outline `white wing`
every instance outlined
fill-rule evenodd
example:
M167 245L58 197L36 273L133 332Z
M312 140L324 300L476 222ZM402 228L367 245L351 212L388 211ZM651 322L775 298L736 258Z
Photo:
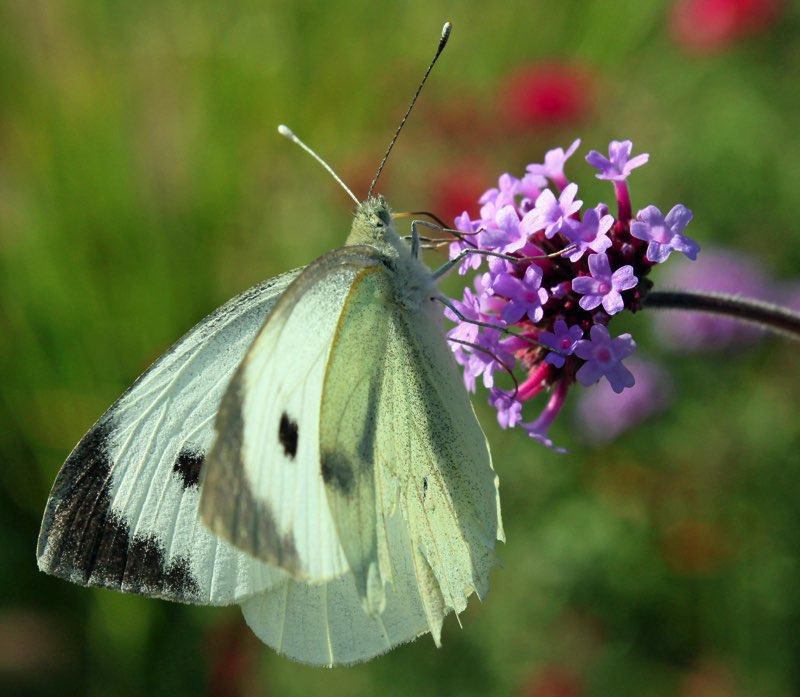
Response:
M497 484L486 440L477 422L441 328L440 313L423 294L418 312L410 313L399 300L391 272L380 266L362 267L351 284L332 342L337 349L328 358L321 405L320 462L325 478L329 506L351 573L339 579L316 585L289 580L245 601L242 612L254 632L266 643L295 660L322 666L363 661L429 631L439 645L442 622L448 611L463 611L472 592L482 598L488 590L488 572L496 565L495 542L503 539Z
M207 460L202 484L201 513L208 526L219 535L255 557L288 571L295 579L317 582L334 579L349 570L330 511L320 468L319 434L321 397L326 367L342 306L356 275L367 266L375 265L374 251L356 245L331 251L306 268L277 303L266 324L253 343L223 399L217 424L218 438Z
M352 576L348 575L327 583L314 585L289 579L266 592L254 595L241 605L245 620L256 635L279 653L299 662L320 666L345 665L364 661L388 651L395 646L410 641L431 630L427 613L444 614L443 607L431 608L424 598L435 594L436 581L431 571L413 550L406 523L399 511L387 520L387 544L391 547L394 585L387 595L385 608L381 614L371 617L364 610Z
M74 449L56 478L47 506L38 543L38 561L41 570L75 582L182 601L226 605L269 587L286 575L249 557L208 532L200 520L198 478L213 437L213 422L228 382L279 296L300 273L297 269L256 286L233 299L195 326L137 380L131 388L110 408Z

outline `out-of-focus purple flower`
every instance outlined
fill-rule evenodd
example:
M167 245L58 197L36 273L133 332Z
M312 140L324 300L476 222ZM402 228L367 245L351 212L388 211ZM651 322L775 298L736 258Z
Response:
M566 162L580 145L580 139L576 139L569 147L566 151L560 147L551 150L546 153L543 164L529 164L525 171L530 175L536 175L550 179L560 190L563 190L568 183L564 174L564 166Z
M534 209L525 215L521 224L521 228L525 234L532 234L539 230L544 229L545 238L549 239L562 230L568 223L570 216L577 212L582 205L583 201L574 199L578 189L577 184L572 183L565 187L558 199L549 189L542 192L536 201Z
M626 265L612 272L608 258L605 253L589 255L588 263L591 276L582 276L572 280L572 290L584 296L579 301L580 306L585 310L591 310L602 304L606 312L610 315L615 314L624 308L624 302L620 292L636 287L638 280L631 265Z
M716 292L741 295L758 299L771 300L776 299L774 290L760 264L752 257L732 251L712 248L706 249L693 263L681 258L664 269L660 277L660 285L704 292ZM734 344L741 345L751 343L762 335L762 329L716 315L693 312L655 312L652 319L662 346L682 351L715 351Z
M592 149L585 159L590 165L601 172L595 176L599 179L604 179L614 181L625 181L632 170L647 163L649 159L649 154L644 153L630 159L632 148L632 141L612 141L609 147L609 158Z
M539 336L539 341L546 346L555 349L561 353L548 353L545 360L557 368L562 367L565 363L565 356L570 356L573 352L576 344L583 336L583 330L577 325L569 326L563 319L555 320L553 332L542 331Z
M578 261L585 252L590 250L597 253L604 252L613 244L607 234L614 222L614 218L610 215L600 213L596 208L586 209L581 222L572 225L564 233L570 243L577 245L577 249L565 255L573 262ZM603 207L607 211L607 207Z
M585 386L592 385L603 377L606 377L613 390L618 393L627 387L633 387L634 379L630 371L622 364L622 360L628 357L635 351L636 345L630 334L624 334L612 339L607 328L601 325L593 325L590 331L590 339L584 339L578 342L574 350L575 355L586 361L579 369L576 374L577 380Z
M631 388L618 393L613 391L609 383L601 382L581 392L575 414L576 424L588 440L594 443L606 443L615 439L628 429L642 422L665 409L671 401L673 394L672 382L668 373L660 366L654 362L631 358L627 363L628 368L634 377L635 383Z
M544 311L542 306L548 300L548 294L546 290L541 288L542 270L533 263L527 268L523 280L506 273L499 275L493 284L493 289L496 293L509 299L508 304L501 310L501 318L508 324L514 324L525 316L535 323L542 319Z
M679 203L671 209L665 218L659 209L653 205L648 206L637 214L637 220L632 222L630 231L632 236L638 239L649 242L646 258L654 263L662 263L669 257L672 251L678 251L684 253L690 260L695 260L700 249L699 245L692 239L681 234L693 217L692 211Z

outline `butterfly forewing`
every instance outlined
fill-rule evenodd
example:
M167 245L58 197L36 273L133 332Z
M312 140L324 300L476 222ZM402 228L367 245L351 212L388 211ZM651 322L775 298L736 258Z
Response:
M76 582L178 600L220 604L230 603L274 584L283 575L211 535L198 519L199 475L213 437L213 421L228 381L278 297L299 273L298 269L261 284L230 301L192 329L146 371L81 440L59 473L48 501L39 538L38 559L40 569Z
M356 276L367 266L377 263L354 245L330 252L308 267L287 290L252 345L223 399L217 424L218 439L207 460L202 487L201 513L211 529L249 554L284 569L298 579L321 581L336 578L350 569L329 510L320 466L319 427L322 384L336 326L347 294Z

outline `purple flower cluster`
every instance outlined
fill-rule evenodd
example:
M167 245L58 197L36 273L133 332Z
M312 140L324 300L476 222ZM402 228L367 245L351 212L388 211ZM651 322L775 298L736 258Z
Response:
M455 229L464 234L450 245L450 258L460 260L459 274L479 269L472 288L466 288L462 300L452 302L459 315L448 309L447 316L457 324L449 333L457 361L463 368L466 387L474 392L479 377L490 392L489 399L503 428L520 426L533 438L553 448L547 430L564 405L569 387L577 382L588 387L604 377L616 394L634 384L633 375L623 363L637 347L630 333L612 337L607 327L612 317L624 310L637 311L651 284L646 277L653 265L663 262L676 250L695 260L700 247L683 233L693 214L679 203L664 216L656 206L646 206L633 218L627 180L633 170L649 161L646 153L631 158L632 142L611 141L608 158L592 150L585 160L598 171L597 178L613 182L618 207L615 218L604 203L582 210L584 201L577 199L578 186L567 179L563 166L581 143L577 139L566 151L559 147L547 153L543 164L531 164L521 179L504 173L496 186L482 195L480 217L474 220L465 212L455 220ZM523 404L546 390L551 395L538 417L529 422L522 417ZM495 384L495 376L502 371L514 375L515 389L506 391Z

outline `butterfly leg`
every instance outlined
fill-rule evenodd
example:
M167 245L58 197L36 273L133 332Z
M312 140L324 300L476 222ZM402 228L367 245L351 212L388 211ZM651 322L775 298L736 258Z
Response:
M442 231L443 229L441 225L422 220L416 219L411 222L412 233L411 240L411 254L417 259L419 255L420 243L421 238L419 233L418 226L423 226L438 232Z

